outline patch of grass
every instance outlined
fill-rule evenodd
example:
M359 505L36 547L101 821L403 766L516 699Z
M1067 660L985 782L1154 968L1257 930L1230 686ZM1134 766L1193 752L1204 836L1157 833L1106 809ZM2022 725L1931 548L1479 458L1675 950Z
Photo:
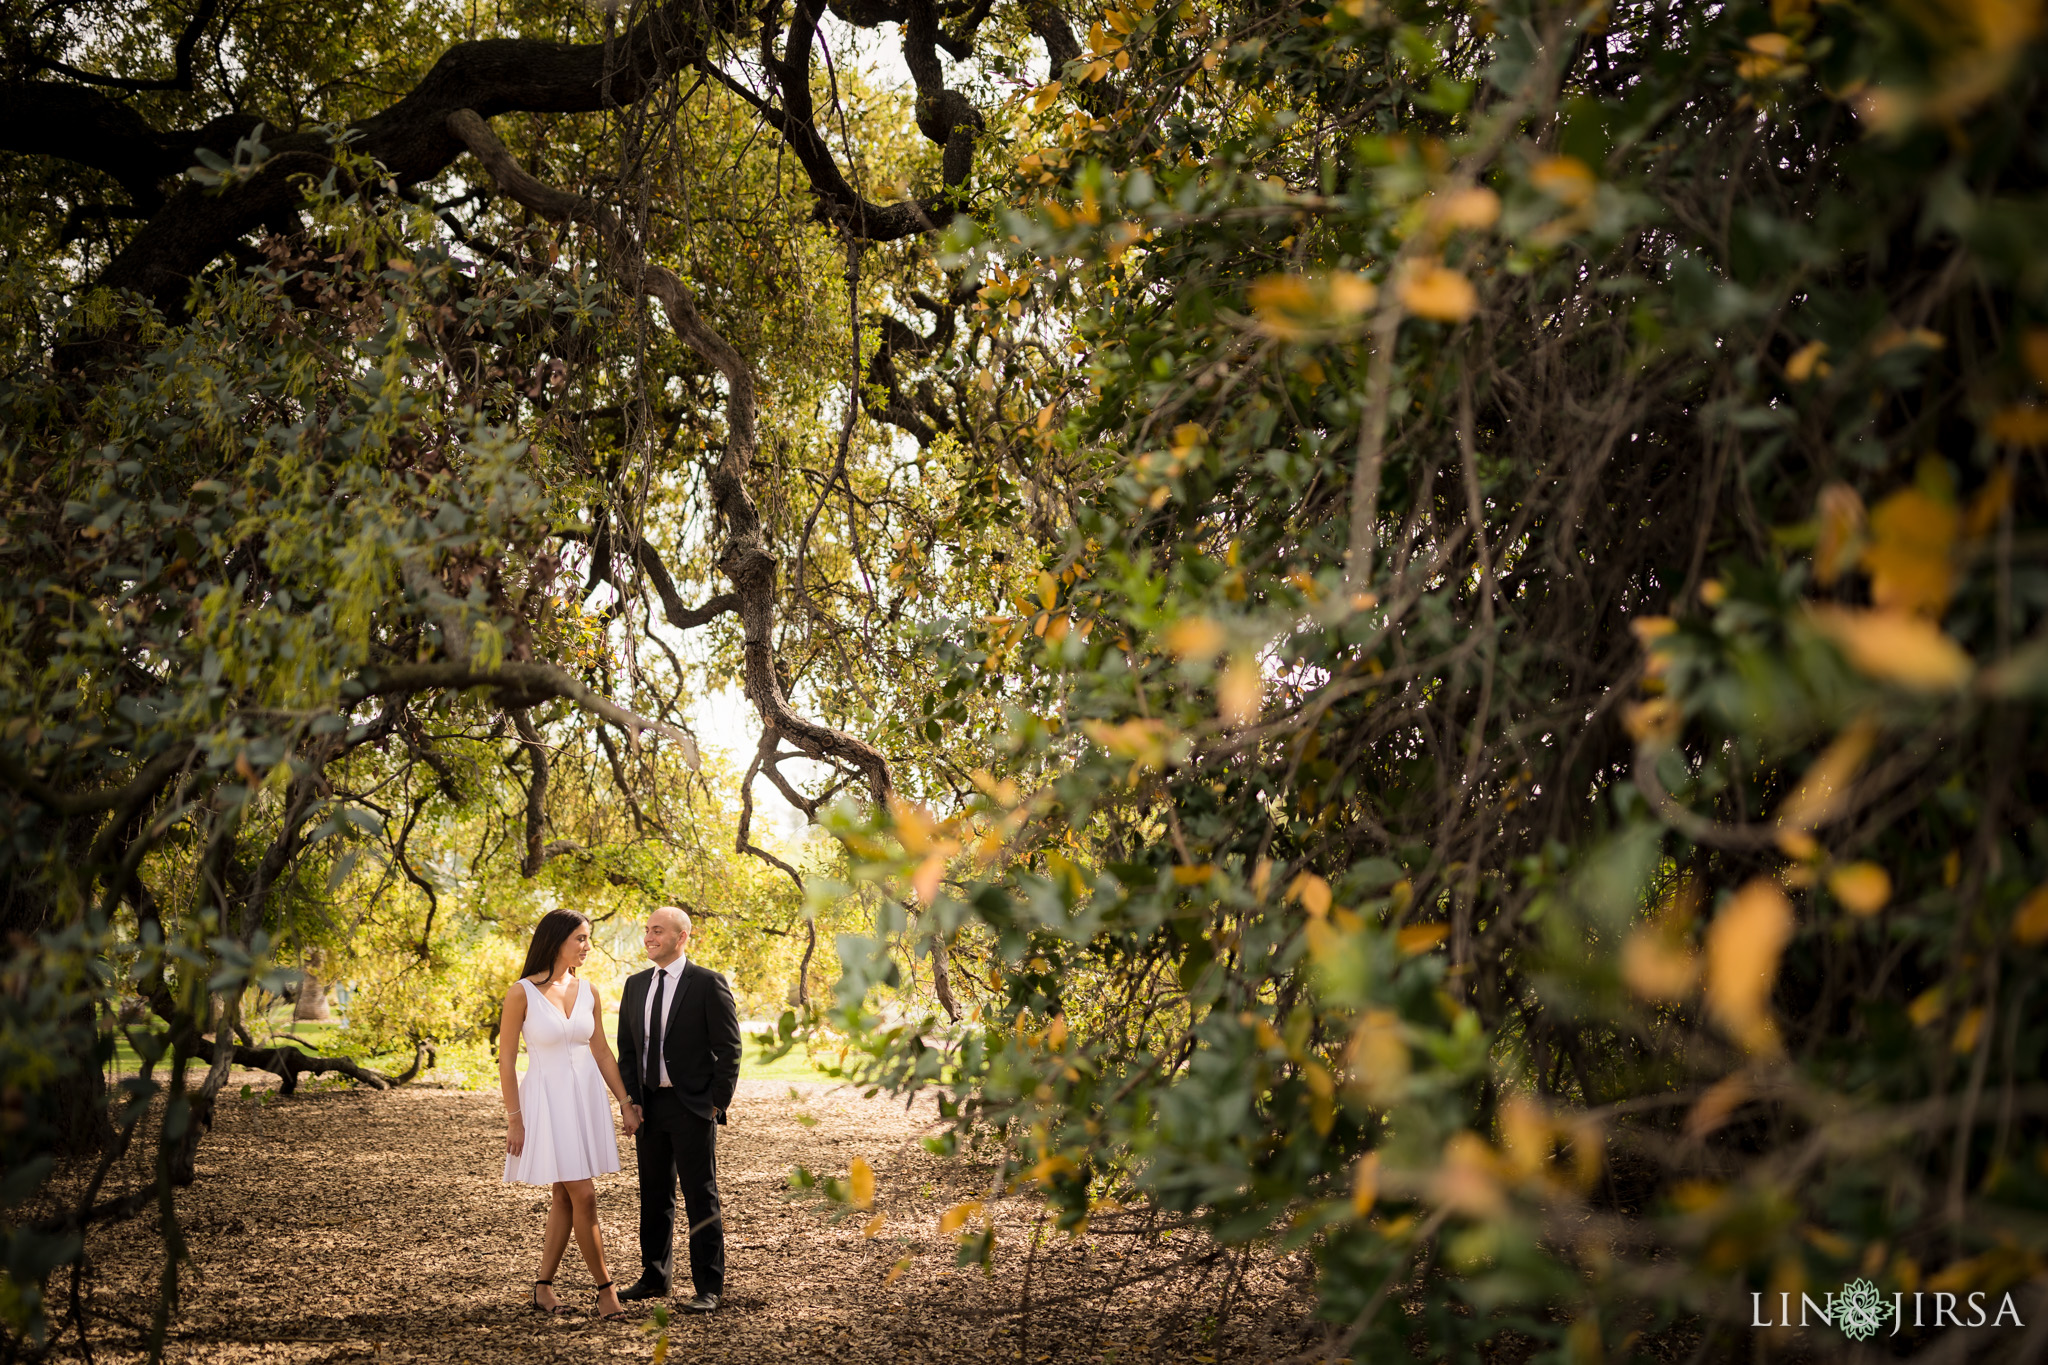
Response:
M833 1079L820 1068L812 1063L808 1049L799 1042L787 1054L772 1062L761 1061L762 1050L750 1040L744 1049L740 1075L744 1079L770 1080L829 1081Z

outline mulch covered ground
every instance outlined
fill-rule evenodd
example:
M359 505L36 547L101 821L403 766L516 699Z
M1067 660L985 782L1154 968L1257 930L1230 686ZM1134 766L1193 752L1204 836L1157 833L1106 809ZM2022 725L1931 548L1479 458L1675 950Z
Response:
M1146 1232L1137 1214L1100 1219L1084 1238L1039 1235L1040 1206L1026 1196L997 1201L995 1272L953 1267L954 1238L938 1231L942 1211L987 1190L988 1169L930 1156L916 1140L930 1131L928 1113L826 1086L743 1080L720 1150L729 1258L727 1305L709 1318L672 1318L666 1356L674 1362L996 1362L1275 1361L1290 1358L1322 1334L1306 1329L1305 1266L1298 1260L1222 1253L1192 1234ZM645 1319L600 1324L590 1315L592 1281L572 1244L556 1285L576 1315L551 1320L523 1308L541 1237L546 1191L502 1184L501 1106L494 1095L412 1087L385 1093L304 1087L296 1097L259 1104L225 1094L218 1123L200 1147L199 1180L177 1197L195 1251L166 1355L176 1361L578 1362L653 1358L659 1340ZM148 1216L92 1234L88 1291L96 1360L129 1361L139 1354L162 1247ZM829 1208L784 1197L792 1167L843 1176L857 1155L875 1166L883 1227L868 1238L861 1218L834 1219ZM626 1171L598 1182L607 1256L621 1285L638 1275L632 1144L621 1142ZM52 1283L54 1316L67 1307L62 1282ZM76 1338L66 1333L58 1354L75 1358Z

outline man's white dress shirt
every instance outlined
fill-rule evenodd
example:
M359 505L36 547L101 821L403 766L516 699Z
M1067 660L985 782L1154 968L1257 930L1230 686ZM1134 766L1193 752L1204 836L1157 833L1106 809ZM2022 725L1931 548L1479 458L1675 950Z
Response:
M668 966L655 968L656 979L649 983L645 999L643 1020L645 1030L644 1037L650 1041L657 1036L665 1038L667 1023L675 1004L680 982L687 964L687 954L681 954ZM665 1088L671 1086L666 1057L664 1053L659 1076L652 1082L657 1088ZM653 1014L656 987L661 988L663 1013L657 1024Z

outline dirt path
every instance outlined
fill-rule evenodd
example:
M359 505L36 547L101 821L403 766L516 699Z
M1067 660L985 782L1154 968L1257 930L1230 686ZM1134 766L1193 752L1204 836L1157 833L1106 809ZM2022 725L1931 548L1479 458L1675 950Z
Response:
M719 1150L728 1229L728 1301L718 1314L672 1322L669 1360L714 1365L810 1360L861 1362L1272 1361L1301 1345L1301 1264L1222 1256L1190 1235L1142 1235L1135 1215L1103 1220L1083 1239L1048 1235L1030 1252L1038 1206L1023 1197L998 1202L995 1273L953 1268L953 1238L937 1231L942 1210L986 1190L987 1170L934 1158L918 1145L930 1114L827 1087L744 1080ZM381 1094L327 1088L260 1105L233 1098L200 1149L199 1181L177 1197L195 1252L167 1355L188 1362L569 1362L652 1359L657 1341L640 1320L602 1325L589 1316L592 1282L572 1245L556 1285L577 1316L551 1320L522 1309L542 1233L545 1191L502 1184L502 1125L494 1095L412 1088ZM148 1218L94 1233L89 1291L97 1361L130 1361L138 1355L162 1248ZM861 1224L783 1197L792 1166L843 1176L856 1155L875 1165L883 1227L870 1239ZM599 1181L600 1212L612 1271L623 1284L638 1275L632 1144L621 1142L626 1171ZM53 1284L55 1314L66 1309L61 1284Z

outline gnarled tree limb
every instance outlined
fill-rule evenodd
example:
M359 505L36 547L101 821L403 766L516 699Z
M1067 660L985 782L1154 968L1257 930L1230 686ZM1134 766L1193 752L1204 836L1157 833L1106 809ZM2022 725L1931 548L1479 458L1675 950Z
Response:
M570 701L624 730L637 741L641 733L654 732L680 744L686 761L694 770L700 761L694 738L674 726L639 716L589 688L558 667L549 664L509 662L490 669L457 661L384 666L367 670L342 688L345 697L388 696L425 691L487 687L495 689L508 709L517 710L554 697Z
M863 773L875 801L885 801L893 783L886 758L866 741L798 715L789 704L774 666L773 634L777 561L767 547L760 517L746 482L756 451L756 386L750 366L698 312L693 295L671 270L645 260L637 238L609 208L544 184L528 173L474 110L460 110L449 116L448 124L510 198L553 222L579 222L596 230L604 244L606 264L619 287L658 300L673 330L726 380L728 441L709 478L715 514L727 533L717 563L732 585L744 633L744 689L770 734L786 738L807 757L841 761Z

